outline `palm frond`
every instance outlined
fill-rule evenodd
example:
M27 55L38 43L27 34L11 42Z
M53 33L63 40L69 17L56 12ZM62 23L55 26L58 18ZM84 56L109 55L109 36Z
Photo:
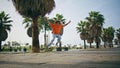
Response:
M12 26L12 24L9 24L14 21L10 20L11 16L10 18L8 13L7 15L3 10L0 14L0 29L2 29L10 31Z
M34 17L39 17L41 14L41 16L45 16L45 14L47 14L48 12L48 14L54 9L55 5L55 4L54 0L12 0L13 4L18 12L22 15L24 16L33 18Z

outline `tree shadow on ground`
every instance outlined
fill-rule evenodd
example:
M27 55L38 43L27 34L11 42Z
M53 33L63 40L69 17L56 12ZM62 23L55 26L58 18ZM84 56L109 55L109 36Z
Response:
M9 64L22 65L40 65L47 64L47 62L45 63L34 63L30 62L32 63L24 62L20 62L8 61L0 61L0 65L3 64Z
M80 68L78 67L85 68L120 68L120 60L116 61L108 61L94 62L89 61L83 62L81 62L74 65L73 68Z
M81 62L74 64L49 64L49 62L43 63L35 63L21 62L7 61L0 61L0 65L4 64L7 65L16 65L16 68L18 67L19 68L19 65L23 66L23 68L29 67L30 68L34 68L32 67L37 68L41 68L39 67L44 68L120 68L120 61L119 60L117 61L106 61L96 62L98 61L95 62L91 61ZM6 67L4 68L9 68L10 66Z

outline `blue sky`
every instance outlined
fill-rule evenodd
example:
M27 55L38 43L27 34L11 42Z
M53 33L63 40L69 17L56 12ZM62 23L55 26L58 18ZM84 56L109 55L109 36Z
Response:
M45 15L51 18L55 16L57 13L62 14L63 14L64 18L66 18L67 21L71 20L72 21L69 25L65 27L64 34L62 37L62 40L63 44L83 44L83 42L84 41L80 40L79 33L77 33L76 29L77 23L81 20L86 20L83 18L87 17L89 12L92 11L98 11L102 14L104 15L105 21L104 27L107 27L112 26L116 29L120 28L120 7L119 9L120 0L55 0L56 6L54 10L48 15ZM31 44L31 41L32 39L28 37L26 33L26 29L24 29L24 25L22 23L23 19L22 16L19 15L15 9L11 1L5 0L0 0L0 12L3 11L4 11L10 15L12 20L15 21L11 24L13 24L12 30L9 34L9 36L7 40L5 41L17 41L21 43L27 43L27 42ZM40 43L42 44L44 42L43 39L43 33L41 33L40 36ZM51 35L51 33L49 33L50 35L50 39L52 38Z

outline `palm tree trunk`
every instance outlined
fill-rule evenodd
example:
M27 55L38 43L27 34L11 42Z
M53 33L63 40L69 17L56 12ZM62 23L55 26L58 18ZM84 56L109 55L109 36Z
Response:
M104 48L106 48L106 42L104 42Z
M44 40L44 47L47 48L47 44L46 37L46 23L45 25L45 29Z
M96 48L99 48L99 42L96 42Z
M84 39L84 49L86 49L86 43Z
M90 48L92 48L91 42L90 44Z
M2 43L2 41L0 41L0 51L2 51L2 48L1 50L2 47L1 48Z
M113 47L113 43L111 43L111 47Z
M47 48L47 44L46 41L47 43L46 38L46 32L45 30L44 39L44 47Z
M38 27L37 18L35 18L37 17L33 18L32 31L32 52L35 53L39 53L40 52L39 41L39 31Z
M113 41L109 42L109 47L112 48L112 43L111 42Z

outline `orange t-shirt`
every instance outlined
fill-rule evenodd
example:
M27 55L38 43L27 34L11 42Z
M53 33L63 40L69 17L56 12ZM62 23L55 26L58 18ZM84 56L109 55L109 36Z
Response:
M53 24L51 23L50 25L52 29L52 33L55 34L60 34L60 32L63 27L63 25L61 24Z

